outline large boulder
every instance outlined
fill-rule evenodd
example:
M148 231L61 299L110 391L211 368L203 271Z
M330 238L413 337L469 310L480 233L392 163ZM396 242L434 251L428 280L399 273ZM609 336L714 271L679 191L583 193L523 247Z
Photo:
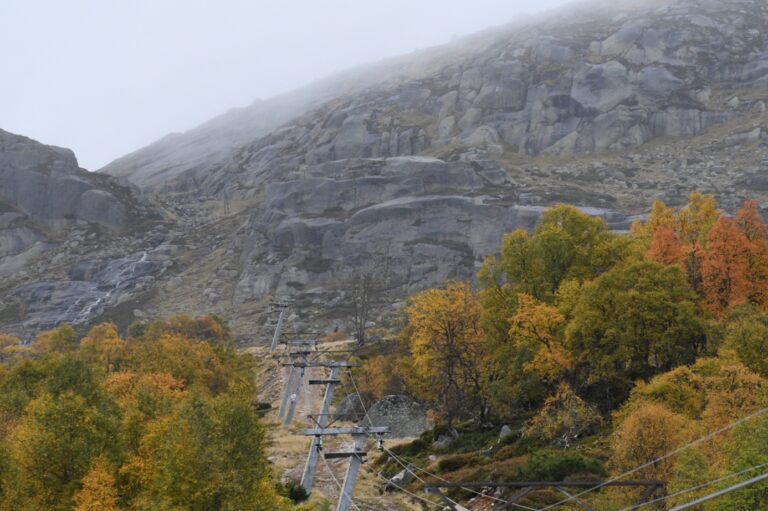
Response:
M427 416L425 407L407 396L397 395L390 395L375 403L368 411L368 417L372 425L389 427L389 437L400 438L417 437L432 426Z

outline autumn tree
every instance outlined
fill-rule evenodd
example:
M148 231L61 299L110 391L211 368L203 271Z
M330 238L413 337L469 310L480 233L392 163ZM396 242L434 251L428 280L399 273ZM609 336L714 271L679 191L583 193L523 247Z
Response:
M432 403L440 414L451 426L455 419L470 413L481 415L485 413L485 400L483 392L484 371L487 365L487 356L480 321L480 307L477 297L469 285L465 283L449 283L443 288L427 290L412 297L405 310L408 322L402 336L406 351L410 356L404 359L404 374L407 387L416 396Z
M403 382L398 370L398 358L394 355L378 355L365 360L360 367L353 370L360 392L365 395L370 396L373 400L377 401L388 395L398 394L402 393Z
M212 398L193 392L170 415L152 424L137 453L120 471L137 494L133 499L133 508L138 510L171 509L211 509L233 511L241 509L268 510L284 510L285 504L270 485L269 465L264 462L264 433L252 404L239 398L225 395Z
M0 334L0 364L12 361L25 354L28 350L28 348L22 345L19 339L11 336Z
M97 457L92 464L90 469L82 481L82 488L77 491L74 495L75 506L73 511L118 511L118 495L115 487L116 483L115 478L111 471L109 462L103 457Z
M517 346L525 345L529 351L536 353L533 360L525 366L526 370L538 374L544 381L557 382L564 378L572 369L572 363L561 342L562 327L565 321L564 317L555 307L539 302L531 296L526 294L522 294L518 296L519 302L518 310L510 320L510 337Z
M696 296L690 289L680 268L649 262L644 262L616 268L584 286L581 296L573 311L573 317L566 329L566 345L574 360L576 377L580 388L605 407L612 408L626 397L635 380L648 378L681 364L690 363L706 348L706 332L696 306Z
M634 224L631 232L634 238L646 239L648 244L647 258L663 264L682 264L686 271L691 288L698 293L703 295L702 280L702 260L705 253L704 246L708 233L720 216L714 197L695 192L689 196L687 205L676 212L661 201L654 202L651 212L644 225Z
M654 235L660 228L664 228L672 230L675 228L676 221L676 217L674 209L669 207L661 200L656 200L653 204L648 218L644 227L649 235Z
M693 192L689 196L687 205L678 212L675 222L677 231L684 242L693 244L694 243L703 244L707 237L710 230L721 215L717 208L717 204L714 196Z
M136 368L143 372L167 373L184 382L187 387L198 383L215 393L225 391L230 382L228 369L222 362L222 358L218 356L215 349L209 343L191 339L181 334L167 332L152 340L140 340L130 343L127 355L127 368Z
M750 270L750 255L756 249L733 220L726 218L720 218L712 227L707 237L706 252L702 262L702 286L707 305L718 314L722 314L736 306L745 303L751 294L752 283L749 278Z
M636 408L619 423L613 435L612 448L612 463L618 473L633 469L654 461L684 444L692 436L692 423L683 416L675 413L660 404L654 403L647 403ZM674 468L674 460L666 459L652 464L637 472L638 478L650 480L668 480Z
M120 337L116 326L112 323L103 323L93 327L88 333L80 342L81 353L91 362L99 365L106 371L113 371L119 369L121 363L125 363L126 351L125 343Z
M544 213L533 234L533 251L543 265L540 277L543 287L543 291L548 296L554 296L561 283L567 278L590 279L607 270L621 258L621 244L602 219L590 216L571 206L560 205L550 209Z
M672 228L665 226L661 226L655 230L647 255L649 260L663 264L671 265L676 264L683 264L685 259L687 250L676 233Z
M562 344L562 331L565 319L556 307L540 302L530 295L522 293L517 296L518 305L516 312L508 319L509 327L508 340L493 344L490 353L492 371L489 375L488 392L496 409L506 412L507 405L540 401L571 373L572 363Z
M566 448L583 435L593 431L602 424L602 417L596 408L583 400L565 383L561 383L557 390L552 396L548 397L539 411L528 423L524 431L524 435L529 438L550 443Z
M589 280L610 268L622 258L626 249L626 242L610 231L605 221L582 212L573 206L559 205L544 212L531 235L521 229L508 235L502 240L501 257L496 265L503 275L497 275L519 292L524 292L542 301L551 301L562 282L567 279Z
M254 407L253 359L234 350L224 324L213 317L195 318L179 317L152 323L125 343L112 324L95 325L81 341L67 325L39 335L40 346L0 363L0 510L82 511L92 509L139 509L284 510L284 500L277 495L263 448L264 434Z
M751 284L749 301L765 308L768 304L768 229L759 212L756 201L746 201L743 207L737 211L734 219L738 227L750 243L752 249L749 255L749 267L748 278Z
M63 353L75 351L78 347L78 342L77 333L71 325L65 324L61 324L56 329L40 333L34 343L34 350L39 353Z
M8 500L17 509L36 509L56 511L69 511L72 507L72 496L79 487L82 478L88 471L93 457L112 451L116 446L114 421L100 410L87 404L84 398L72 392L65 392L55 399L49 394L43 394L28 405L24 415L10 436L9 455L12 469L10 480Z
M559 205L545 212L532 233L520 229L503 237L500 257L487 258L478 276L480 287L479 295L482 306L482 325L487 337L493 364L487 379L488 392L494 399L495 406L504 413L513 411L508 407L543 401L552 390L556 379L554 372L563 372L571 364L559 346L552 344L545 350L539 349L542 344L520 330L525 328L523 318L535 310L528 307L528 297L540 304L537 312L545 312L552 319L559 318L559 312L551 307L564 285L572 289L610 269L628 255L632 240L613 234L602 219L590 216L571 206ZM557 319L555 323L561 324L563 319ZM518 315L521 306L525 311ZM549 382L542 385L542 378Z
M655 377L649 382L635 387L630 397L614 415L615 430L612 447L612 464L617 471L634 468L668 454L687 441L706 432L717 431L733 422L736 418L748 416L768 406L768 380L729 360L718 358L704 358L692 365L679 367ZM667 480L670 492L685 489L768 462L765 446L768 441L768 418L758 416L737 427L720 433L710 440L688 448L680 453L648 466L639 475ZM768 502L768 493L758 485L750 492L735 492L733 496L724 496L713 509L743 510L762 509ZM671 501L670 506L696 498L695 492Z

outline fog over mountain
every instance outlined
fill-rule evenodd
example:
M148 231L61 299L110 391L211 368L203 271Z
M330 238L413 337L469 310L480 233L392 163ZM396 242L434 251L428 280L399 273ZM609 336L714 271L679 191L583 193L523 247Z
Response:
M91 171L168 133L187 130L231 108L247 106L258 98L266 99L352 67L444 43L455 37L520 18L562 4L565 0L512 0L360 2L341 0L278 2L231 0L214 4L204 0L185 0L120 2L33 0L10 0L0 3L0 45L8 50L3 57L4 75L15 79L0 82L0 118L3 128L75 150L81 165Z

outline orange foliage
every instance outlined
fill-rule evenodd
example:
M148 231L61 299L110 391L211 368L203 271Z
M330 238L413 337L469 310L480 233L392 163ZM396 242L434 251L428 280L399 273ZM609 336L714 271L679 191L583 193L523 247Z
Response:
M753 249L749 256L749 279L752 284L750 300L755 303L764 306L768 303L768 228L763 221L757 209L756 201L747 201L735 216L735 222L748 240L752 243Z
M654 231L650 247L647 253L648 259L658 263L670 265L682 263L686 256L687 248L684 246L676 232L671 227L661 226Z
M718 314L722 314L733 307L746 302L752 289L752 284L749 277L750 259L755 247L739 228L736 222L727 218L720 218L713 226L707 237L706 251L702 264L702 283L704 296L708 306Z
M397 360L394 356L379 355L366 360L361 366L359 371L355 371L358 384L361 392L370 396L377 401L388 395L401 393L402 387L402 380L397 369Z

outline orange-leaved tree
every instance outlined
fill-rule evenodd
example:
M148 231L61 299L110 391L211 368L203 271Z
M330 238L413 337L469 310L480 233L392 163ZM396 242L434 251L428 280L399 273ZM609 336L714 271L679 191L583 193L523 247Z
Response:
M677 264L682 265L686 258L688 247L685 246L677 233L671 227L663 226L655 230L653 234L650 247L647 253L647 257L652 261L668 265Z
M707 237L706 250L702 263L702 284L705 300L708 306L719 315L736 306L744 303L748 300L752 286L749 273L750 265L750 257L756 248L739 228L734 220L722 217L714 224Z

